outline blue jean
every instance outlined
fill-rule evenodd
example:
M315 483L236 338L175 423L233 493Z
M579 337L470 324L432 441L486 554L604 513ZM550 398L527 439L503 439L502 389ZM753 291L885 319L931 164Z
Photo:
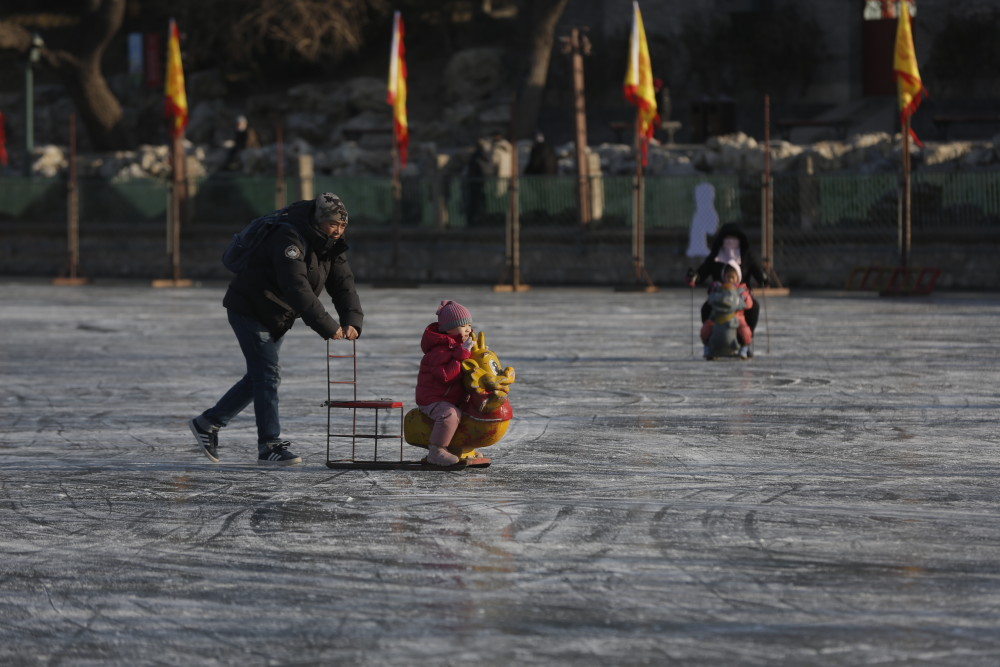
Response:
M275 339L267 329L255 320L228 309L228 319L236 336L246 361L247 370L245 375L226 392L216 405L203 413L203 417L217 427L224 427L253 401L258 433L258 444L278 442L281 433L278 406L278 388L280 384L279 352L283 338Z

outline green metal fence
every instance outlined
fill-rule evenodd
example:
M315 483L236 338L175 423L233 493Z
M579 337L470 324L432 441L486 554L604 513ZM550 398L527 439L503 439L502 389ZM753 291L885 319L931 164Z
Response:
M774 230L794 230L824 239L841 231L896 229L899 176L884 174L776 174L773 181ZM402 182L402 222L403 226L451 229L503 226L510 201L507 179L486 180L409 178ZM761 188L759 175L648 176L643 191L646 229L684 229L690 224L695 207L693 193L698 183L709 182L715 189L714 205L721 223L740 222L751 228L760 224ZM1000 171L913 174L913 225L924 228L997 228L1000 224ZM150 180L110 183L101 179L79 181L80 222L159 223L165 219L169 196L169 183ZM277 185L273 178L223 176L192 181L189 217L192 224L244 221L275 208ZM573 175L521 177L518 184L522 228L577 225L577 181ZM51 222L66 220L66 182L61 179L10 177L0 180L0 221ZM337 192L348 205L352 219L371 225L390 225L392 220L392 185L388 177L316 177L312 190ZM631 175L593 178L595 227L627 229L631 225L634 188ZM284 187L286 201L296 201L302 192L297 179L287 178Z
M898 174L820 174L780 173L772 180L774 266L797 280L813 271L817 259L840 247L859 263L892 263L898 258L900 184ZM647 261L671 276L693 261L682 254L695 209L694 189L705 182L714 188L714 207L720 223L739 222L755 237L761 228L762 190L760 174L698 176L646 176L644 191L644 213ZM962 232L966 237L988 231L995 240L1000 234L1000 171L913 173L912 216L915 238L940 239ZM401 225L408 230L424 229L445 235L466 230L503 230L506 221L512 183L503 179L470 180L460 177L407 178L402 181ZM187 232L222 225L234 229L273 209L280 193L288 203L301 198L303 189L296 178L287 178L280 189L273 177L248 177L225 174L192 181L185 221ZM550 262L554 241L566 232L578 230L577 179L572 175L521 177L517 184L522 256L538 265ZM78 182L79 228L85 238L90 225L131 225L148 236L164 228L170 196L169 183L152 180L121 182L83 179ZM601 248L585 259L587 276L615 276L632 261L628 248L635 189L632 176L609 176L592 179L594 230L613 232L600 238ZM0 179L0 237L7 226L21 233L39 224L58 225L67 221L67 182L62 179L7 177ZM389 229L394 214L392 184L390 178L320 176L311 184L313 192L335 191L346 201L353 222L363 229ZM588 235L571 233L564 236L579 244ZM831 265L826 270L831 276L845 271Z

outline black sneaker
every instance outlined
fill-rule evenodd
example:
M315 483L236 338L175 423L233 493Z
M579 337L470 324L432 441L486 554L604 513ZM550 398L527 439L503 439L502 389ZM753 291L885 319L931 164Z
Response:
M301 464L302 460L301 457L293 453L289 452L287 448L292 444L288 440L267 445L260 445L259 450L258 465L272 465L285 466Z
M189 420L189 427L196 440L197 444L201 447L207 458L214 463L219 463L218 452L218 428L214 428L209 430L204 430L197 424L197 418Z

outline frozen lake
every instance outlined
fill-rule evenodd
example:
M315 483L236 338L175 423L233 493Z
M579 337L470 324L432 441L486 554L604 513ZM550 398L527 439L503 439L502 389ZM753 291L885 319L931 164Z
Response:
M488 450L492 467L459 471L334 471L325 467L325 342L299 322L283 347L282 425L305 465L283 469L257 467L252 409L220 435L222 463L214 466L195 448L186 421L214 402L242 371L242 359L221 306L224 284L157 290L138 283L105 283L79 288L7 279L0 298L2 353L0 664L11 665L173 664L584 665L1000 665L1000 345L1000 294L947 294L893 300L862 293L804 292L765 298L752 361L705 361L695 355L693 315L704 293L683 288L646 294L597 289L541 289L510 295L479 287L360 290L367 316L359 350L360 397L390 397L412 407L421 333L442 298L466 304L503 364L516 368L510 432Z

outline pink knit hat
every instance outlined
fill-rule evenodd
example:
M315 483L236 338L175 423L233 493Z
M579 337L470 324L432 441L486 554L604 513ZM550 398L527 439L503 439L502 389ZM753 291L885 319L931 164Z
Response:
M464 307L456 302L450 300L442 301L436 312L438 316L438 331L444 332L460 326L472 324L472 318L470 312Z

